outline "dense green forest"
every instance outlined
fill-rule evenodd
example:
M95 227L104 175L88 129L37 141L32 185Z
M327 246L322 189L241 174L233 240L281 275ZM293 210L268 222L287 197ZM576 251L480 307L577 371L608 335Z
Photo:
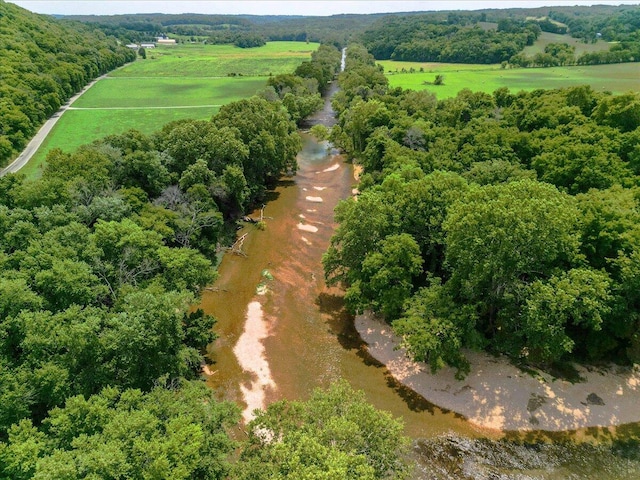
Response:
M464 90L455 98L439 101L429 93L387 88L384 76L364 47L353 45L348 48L348 70L339 77L342 88L333 102L340 122L331 132L332 139L364 168L359 197L342 202L335 211L339 226L324 260L327 280L345 285L347 303L354 312L370 309L384 315L416 358L429 362L434 369L446 364L456 365L462 374L467 367L462 348L481 348L506 353L523 362L546 366L565 359L639 361L640 345L637 284L639 272L640 92L631 92L618 96L596 92L587 87L514 93L502 88L491 95Z
M550 8L547 15L551 19L564 24L572 36L587 41L592 41L598 38L598 33L605 41L638 41L638 32L640 28L640 9L636 6L619 6L613 12L603 5L596 5L588 9L580 8L554 7Z
M466 16L459 15L454 17L441 15L420 14L420 15L387 17L362 34L361 41L377 60L391 59L405 61L459 63L499 63L507 60L523 50L525 46L532 45L541 31L536 22L517 22L513 21L501 22L497 29L483 28Z
M598 7L575 7L563 9L507 10L446 13L425 13L406 16L386 16L356 37L377 60L392 59L402 61L460 63L497 63L506 62L512 66L520 67L539 66L543 67L573 64L598 64L630 62L640 58L640 8L620 6L601 11ZM532 45L542 31L564 34L568 33L587 42L594 42L599 39L614 42L608 50L600 52L587 52L576 58L570 46L565 43L560 43L531 58L527 58L522 52L525 46ZM569 22L569 27L559 21Z
M107 37L104 33L77 22L60 22L48 16L33 14L12 4L0 0L0 77L2 81L0 85L0 167L6 165L8 161L21 151L43 122L59 109L61 105L93 79L125 63L135 59L136 53L119 45L115 38Z
M251 435L245 443L232 440L229 433L239 422L238 406L217 400L215 393L200 380L207 345L213 341L212 318L193 308L203 287L212 283L217 273L212 260L228 243L238 218L254 206L281 175L295 171L300 142L295 123L321 106L320 92L340 66L340 53L333 47L323 46L293 74L273 77L260 96L226 105L209 121L176 121L149 136L134 131L107 137L70 153L52 150L40 180L28 181L20 173L0 177L0 479L164 478L187 479L266 478L267 474L289 479L329 472L331 478L401 478L408 471L404 460L407 444L401 423L367 405L362 395L343 383L315 393L308 402L281 402L269 408L247 427ZM260 436L266 425L284 439L276 444ZM57 24L49 19L42 26Z
M239 420L238 406L220 401L199 379L215 319L192 309L202 288L217 277L213 259L232 238L236 220L262 201L280 176L295 171L300 141L295 126L322 104L320 96L340 66L338 49L356 29L344 15L331 33L330 20L287 19L287 30L277 26L279 18L263 17L256 32L244 30L252 19L226 20L228 29L244 32L239 38L275 39L275 33L328 41L292 74L272 77L261 95L224 106L210 121L173 121L151 136L132 131L104 138L70 153L51 151L41 179L30 182L17 173L0 178L0 479L149 478L204 479L219 478L402 478L409 474L401 422L368 406L362 394L341 383L313 393L308 401L281 401L270 406L248 426L248 441L234 442L228 432ZM339 122L330 132L332 141L365 168L358 197L341 203L335 213L340 225L323 260L328 283L342 283L350 310L383 313L416 358L429 362L434 369L449 364L468 371L462 348L479 348L506 353L526 363L546 366L566 359L636 361L640 358L640 248L640 93L633 92L617 97L583 87L553 91L476 93L465 89L456 98L439 101L429 93L389 89L385 76L365 47L352 43L334 103ZM0 1L0 33L3 37L0 155L14 156L39 123L86 82L136 56L99 30L32 14ZM495 34L457 16L451 34L471 41L528 42L537 29L517 19L491 18L489 11L476 21L497 21ZM557 9L548 16L588 32L609 26L633 45L635 34L603 16L588 21L571 17L572 10ZM113 34L139 40L149 33L170 33L183 24L154 24L150 17L146 26L112 24ZM357 24L363 33L378 17L368 17ZM635 14L620 10L620 16L632 22ZM556 29L539 20L538 28ZM385 19L375 29L394 24ZM433 23L435 31L448 25Z

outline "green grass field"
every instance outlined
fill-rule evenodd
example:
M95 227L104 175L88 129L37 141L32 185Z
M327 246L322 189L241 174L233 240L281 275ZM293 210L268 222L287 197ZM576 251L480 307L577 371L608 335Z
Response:
M161 77L153 79L146 78L108 77L97 83L73 104L73 108L171 107L184 106L219 105L251 96L265 86L265 78L257 77L226 78L176 77Z
M269 42L265 46L248 49L244 49L230 45L179 44L174 46L161 46L147 51L147 59L139 61L124 69L112 73L113 77L180 77L184 76L195 77L225 77L231 74L240 74L244 76L268 76L269 74L292 73L301 62L308 59L313 51L317 50L319 44L299 42Z
M29 178L35 178L39 177L48 152L54 148L59 148L70 153L81 145L90 143L99 138L113 134L119 134L131 129L136 129L146 134L151 134L161 129L163 125L175 120L188 119L209 119L218 111L219 107L191 107L187 108L138 109L116 110L101 109L93 110L70 110L65 113L45 140L38 151L21 171Z
M507 87L514 93L522 90L529 91L540 88L545 89L561 88L585 84L590 85L595 91L608 91L619 94L633 90L640 91L640 63L629 63L608 65L513 69L501 69L499 65L472 65L379 61L388 75L390 86L416 90L430 90L440 99L456 96L459 91L465 88L490 93L501 87ZM437 75L444 75L444 85L437 86L431 85ZM417 73L398 73L404 68L408 70L413 67ZM424 72L420 74L419 69L423 68Z
M319 44L296 42L270 42L266 46L250 49L243 49L231 46L210 46L191 44L161 47L148 51L146 60L141 59L111 73L84 93L61 118L35 155L21 171L31 178L39 176L48 152L54 148L70 151L104 136L135 129L147 134L153 133L170 121L189 118L208 119L219 110L221 105L252 96L264 87L269 74L290 73L317 48ZM227 77L225 68L233 66L236 72L244 76Z

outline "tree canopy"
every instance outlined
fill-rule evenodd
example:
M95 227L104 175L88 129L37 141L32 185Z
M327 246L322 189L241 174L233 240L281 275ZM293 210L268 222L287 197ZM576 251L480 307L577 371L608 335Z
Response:
M261 411L249 425L249 439L242 449L239 462L234 472L234 479L266 479L270 478L289 479L307 478L322 479L396 479L407 478L409 470L405 457L409 440L402 435L402 424L387 413L378 411L366 402L363 392L353 390L345 381L334 384L326 390L315 390L308 401L281 401L270 405L265 411Z
M339 225L323 260L327 281L344 285L346 303L355 313L368 309L382 313L402 337L410 352L436 369L448 363L466 372L463 348L482 348L508 354L518 360L544 366L569 359L632 362L638 360L638 327L635 294L630 294L636 269L638 194L637 150L640 121L634 111L638 98L636 91L617 96L581 87L513 93L501 88L493 96L464 89L455 98L438 101L427 94L388 88L371 76L369 83L353 84L350 79L370 70L370 63L363 48L355 45L349 63L353 70L339 77L343 90L333 103L340 117L329 137L364 167L357 198L344 201L335 210Z
M227 478L230 466L228 457L235 445L225 430L237 422L239 415L236 405L217 402L211 390L202 383L182 382L171 386L156 386L147 393L137 389L121 389L109 387L88 398L80 395L68 398L62 407L53 408L41 426L36 426L29 420L23 420L9 428L7 443L0 443L0 472L4 478L20 479L133 479L154 478L197 479L207 480Z

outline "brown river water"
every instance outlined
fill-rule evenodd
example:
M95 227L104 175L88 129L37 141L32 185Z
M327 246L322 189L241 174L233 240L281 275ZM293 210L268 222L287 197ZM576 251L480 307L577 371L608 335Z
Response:
M267 402L279 399L305 399L314 387L325 387L339 378L347 379L353 387L364 391L372 404L404 419L407 433L413 437L429 437L450 431L474 437L484 434L459 416L440 410L393 380L384 367L368 356L365 347L353 326L353 319L344 309L340 289L325 286L321 261L334 229L333 210L338 201L351 195L354 182L352 167L335 151L330 151L326 144L316 142L309 134L302 133L303 148L298 157L298 170L295 177L283 179L264 209L266 230L249 224L238 235L248 233L243 246L244 256L226 253L219 268L219 277L213 288L205 292L201 307L218 319L215 329L219 337L212 349L213 373L208 382L225 398L245 403L241 386L246 386L269 371L273 384L263 378ZM259 309L255 302L259 302L266 331L253 329L254 336L265 337L261 342L247 342L245 354L257 361L253 373L243 371L233 350L243 333L248 317L254 317ZM257 210L251 216L260 217Z

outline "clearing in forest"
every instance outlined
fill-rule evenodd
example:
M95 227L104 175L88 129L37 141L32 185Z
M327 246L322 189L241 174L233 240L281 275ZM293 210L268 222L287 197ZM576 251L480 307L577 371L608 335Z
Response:
M596 42L585 42L580 39L572 37L567 34L559 34L547 32L542 32L533 45L525 47L523 53L528 56L532 56L538 53L544 52L546 46L552 43L565 43L575 48L575 55L578 57L584 53L590 53L610 50L611 44L603 40L599 40Z

